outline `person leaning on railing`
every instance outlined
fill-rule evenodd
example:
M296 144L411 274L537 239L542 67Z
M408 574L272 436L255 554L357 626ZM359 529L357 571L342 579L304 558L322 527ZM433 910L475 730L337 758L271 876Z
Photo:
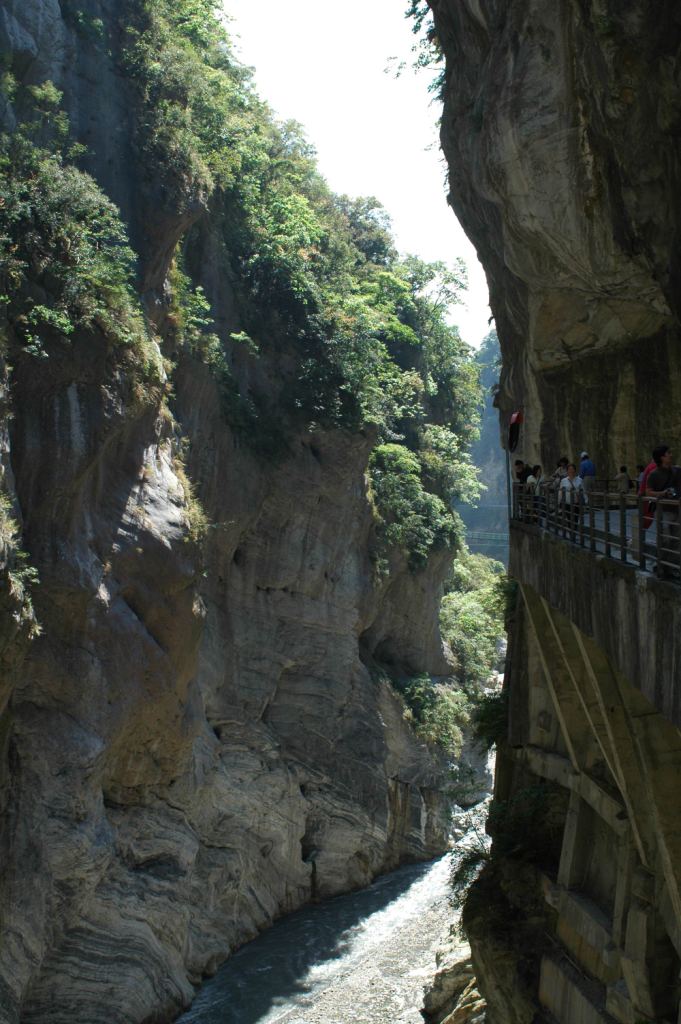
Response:
M594 491L596 482L596 468L587 451L585 450L580 453L580 461L579 476L582 482L583 496L586 500L589 500L589 495Z
M633 485L628 473L626 465L621 465L619 471L614 480L617 490L619 494L628 494Z
M567 475L568 458L566 456L562 456L558 461L556 467L551 476L551 483L555 490L558 490L561 482Z
M568 463L566 477L561 480L559 491L559 502L572 535L577 527L579 516L579 508L584 499L583 483L581 477L577 475L576 466L572 463Z
M642 485L646 468L643 464L637 464L636 491L637 495L642 495L643 493Z
M531 469L531 473L527 478L525 485L531 506L531 521L540 525L542 521L542 489L545 482L541 465L535 464Z
M667 564L673 559L674 567L678 567L679 533L679 509L678 500L681 496L681 467L672 464L672 449L666 445L660 445L653 449L652 456L657 467L648 475L646 483L646 496L661 501L660 513L662 536L658 542L661 552L662 561Z

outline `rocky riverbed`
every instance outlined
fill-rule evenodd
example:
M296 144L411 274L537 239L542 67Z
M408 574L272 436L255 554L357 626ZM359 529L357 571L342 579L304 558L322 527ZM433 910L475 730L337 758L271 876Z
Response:
M423 1024L424 1017L437 1024L480 1024L484 1019L484 1005L477 994L467 944L459 937L450 881L454 852L428 864L410 865L377 879L369 888L312 906L287 916L258 938L240 949L199 992L190 1010L180 1018L179 1024L400 1024ZM479 832L485 804L459 818L454 832L459 852Z
M201 990L191 1009L179 1020L185 1024L297 1024L422 1024L423 987L433 978L437 949L448 935L453 915L449 897L450 854L432 863L406 867L381 878L367 889L291 914L259 938L241 949Z

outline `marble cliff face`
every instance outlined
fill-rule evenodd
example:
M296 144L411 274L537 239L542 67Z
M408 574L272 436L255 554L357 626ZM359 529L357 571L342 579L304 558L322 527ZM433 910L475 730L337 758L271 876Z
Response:
M430 0L446 61L442 139L450 170L451 202L485 264L504 361L499 404L503 425L510 410L524 405L527 424L518 454L551 467L560 454L590 450L603 476L645 460L655 443L679 444L679 203L681 103L681 11L673 4L520 0ZM510 639L508 742L500 744L495 795L498 816L491 862L469 896L465 919L490 1021L519 1024L548 1019L567 1023L677 1020L681 947L677 787L681 750L678 673L672 641L679 602L679 588L582 551L521 524L512 527L510 568L520 587ZM545 806L509 854L511 829L539 791Z
M679 444L679 422L673 412L679 369L679 305L678 208L681 107L678 54L681 25L677 6L611 2L550 4L529 0L438 0L432 4L447 62L442 140L450 168L451 202L485 265L504 358L502 389L498 402L503 415L523 404L528 426L522 454L552 465L563 450L574 456L585 446L612 476L622 461L633 468L661 438Z
M235 441L220 415L215 383L201 364L180 360L174 382L174 424L137 396L124 369L111 360L104 339L94 329L80 330L50 366L16 365L10 398L3 392L2 467L32 562L41 574L34 602L41 635L3 572L0 705L0 1022L135 1021L168 1019L191 998L193 982L276 916L307 901L366 883L380 870L441 851L447 841L441 768L409 730L390 687L372 677L367 666L387 661L408 671L446 672L449 666L436 625L443 557L415 575L400 563L384 582L375 582L367 546L373 524L365 474L371 439L359 434L300 434L283 461L264 463ZM221 295L217 321L234 331L229 283L213 280L219 269L209 215L200 202L174 211L153 181L139 174L129 128L134 99L111 54L85 46L55 0L9 0L0 11L0 47L20 82L53 81L62 91L74 131L88 146L87 168L122 211L140 259L147 308L160 311L170 255L183 230L196 223L195 261L212 293ZM191 496L174 457L179 437L186 440L187 466L212 525L202 546L191 540ZM113 25L115 0L87 4L89 14ZM11 128L15 111L6 103L2 118Z

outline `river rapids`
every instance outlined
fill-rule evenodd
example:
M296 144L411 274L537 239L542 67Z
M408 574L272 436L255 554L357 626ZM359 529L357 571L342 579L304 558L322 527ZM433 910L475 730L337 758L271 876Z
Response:
M181 1024L384 1024L424 1024L420 1011L424 984L434 975L436 950L449 933L453 915L449 899L450 854L432 863L404 867L375 881L369 888L293 913L235 953L209 982L202 987L190 1009L179 1020Z

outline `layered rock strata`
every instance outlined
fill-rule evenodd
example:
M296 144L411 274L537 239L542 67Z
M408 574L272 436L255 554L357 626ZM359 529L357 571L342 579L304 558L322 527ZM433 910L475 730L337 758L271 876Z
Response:
M681 12L674 6L608 2L546 4L533 0L433 0L431 5L446 58L442 139L450 170L450 200L485 265L504 361L499 405L504 428L511 408L525 407L526 428L517 454L551 468L560 454L590 450L601 476L612 478L620 463L647 462L653 444L681 442L676 392L679 380L679 161ZM523 586L511 639L509 742L498 761L493 856L469 898L465 920L490 1021L636 1022L677 1020L681 953L675 783L679 773L678 674L670 631L679 603L678 589L630 569L615 571L601 558L517 527L512 531L511 570ZM522 815L539 805L532 827Z
M432 981L425 991L422 1015L428 1024L484 1024L486 1005L478 990L468 945L452 935L449 940L438 952L436 958L437 970Z
M504 415L521 405L525 407L527 431L520 454L551 466L563 451L573 455L588 447L603 473L624 462L633 467L661 437L678 444L680 427L672 412L678 375L678 212L673 198L679 191L678 131L681 124L681 87L678 70L681 16L674 4L654 9L642 2L620 4L606 0L587 5L574 0L554 5L534 0L438 0L431 4L446 57L442 143L449 165L450 201L485 265L504 361L501 391L497 402Z
M42 634L29 644L11 602L1 601L4 675L0 692L0 1020L3 1024L167 1021L192 998L193 986L234 948L288 909L362 884L403 860L432 856L447 843L441 768L404 722L401 705L386 682L367 668L388 661L399 670L443 673L449 665L435 623L443 559L415 575L397 555L389 575L376 581L368 545L373 519L365 477L371 437L318 431L289 438L286 457L266 463L237 441L220 415L218 389L206 367L186 356L178 358L172 418L150 397L139 396L130 372L95 326L75 332L68 346L48 340L44 363L18 359L12 376L11 418L3 427L3 460L27 552L41 577L33 599ZM62 90L75 135L88 145L87 168L122 210L141 261L141 278L148 308L163 332L165 276L177 238L198 220L193 257L224 332L237 329L228 280L220 276L219 246L200 202L178 211L140 171L130 134L135 98L117 63L114 0L75 5L105 26L107 45L84 46L72 6L52 0L9 0L0 13L0 48L20 84L52 81ZM197 504L184 465L209 520L207 539L199 545L191 527ZM6 105L3 119L10 128L17 111Z

